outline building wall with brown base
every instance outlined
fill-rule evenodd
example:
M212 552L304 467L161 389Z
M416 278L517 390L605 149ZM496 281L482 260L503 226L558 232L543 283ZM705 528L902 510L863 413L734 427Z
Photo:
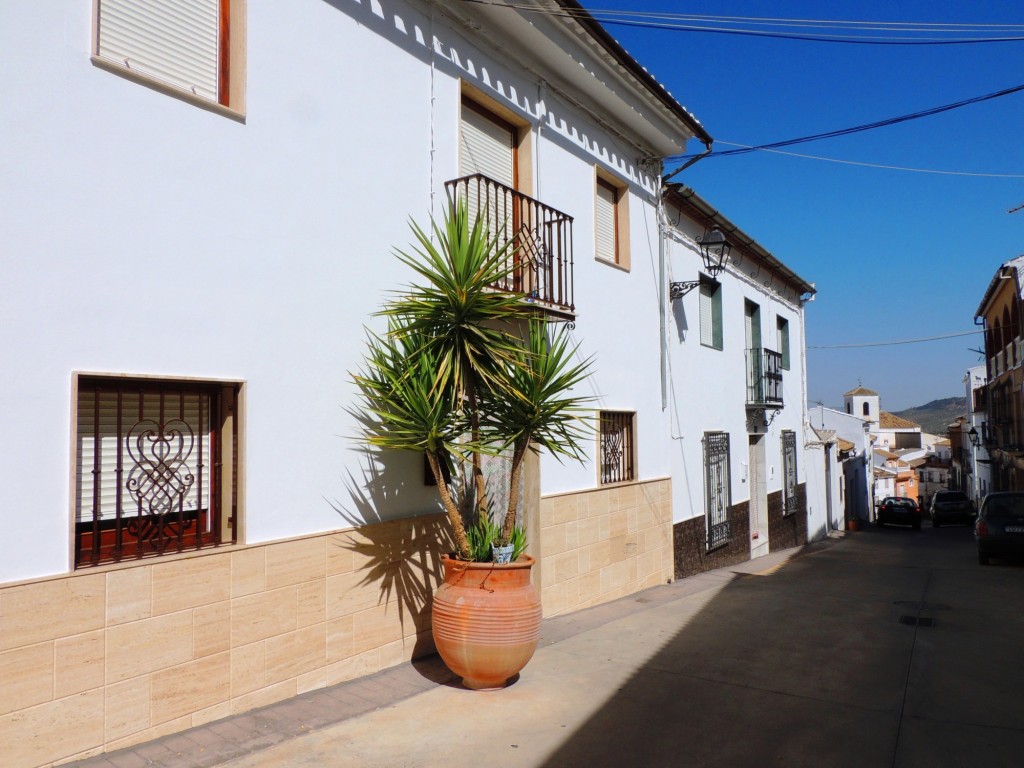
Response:
M714 569L750 560L749 502L745 501L729 508L731 535L728 543L709 552L706 543L706 518L702 515L673 525L674 564L675 578L683 578Z
M796 489L796 510L788 516L784 516L784 499L781 491L768 495L769 532L769 545L771 552L802 545L807 543L806 484L799 484Z

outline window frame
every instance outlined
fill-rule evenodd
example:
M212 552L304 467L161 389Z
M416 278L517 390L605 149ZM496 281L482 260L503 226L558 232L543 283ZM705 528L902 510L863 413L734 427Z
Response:
M636 438L636 412L623 410L600 410L597 415L598 425L597 467L598 485L603 486L633 482L637 481ZM619 444L616 448L608 444L614 442L615 438L619 438ZM615 465L614 471L605 468ZM606 433L606 427L612 428Z
M722 284L718 281L701 274L699 278L700 282L698 289L698 318L700 325L700 342L702 346L720 351L724 350L724 339L722 315ZM707 339L705 335L705 330L703 326L703 313L700 305L704 300L705 295L710 302L710 321L711 325ZM711 293L705 293L708 289Z
M127 63L101 54L101 7L105 0L93 0L91 54L90 58L93 65L164 94L233 119L245 120L246 69L246 17L248 0L218 0L218 37L217 70L218 95L216 100L199 95L180 85L168 81L139 69L134 69Z
M630 239L629 234L629 192L628 184L595 165L594 208L594 248L595 260L601 263L617 267L625 271L631 271ZM612 222L614 227L613 242L613 257L609 258L600 252L598 246L600 239L598 235L600 218L598 214L598 208L601 203L600 193L602 189L613 194Z
M244 485L242 419L244 388L240 381L75 372L72 383L70 525L70 559L72 571L152 559L236 544L241 540L241 492ZM171 495L162 491L182 478L180 471L170 476L155 448L132 468L148 465L149 471L140 475L150 485L132 484L129 441L134 427L155 421L153 410L146 410L154 397L159 399L162 427L179 420L173 398L178 398L178 409L188 396L206 400L205 433L191 435L200 455L199 462L208 461L210 466L201 475L196 492L200 497L195 510L187 509L181 498L175 514L142 514L140 510L158 495L152 491L143 499L144 487L155 487L163 497ZM121 491L114 490L115 517L103 514L112 499L90 479L91 500L87 501L82 475L103 470L105 459L112 455L107 447L97 456L96 448L115 436L114 474L123 478ZM114 431L103 425L103 416L94 410L92 430L82 428L83 412L88 412L84 397L111 412L110 395L116 398ZM197 478L189 472L195 465L183 460L180 465L191 487ZM137 433L137 446L153 432ZM138 417L130 416L125 409L139 407ZM137 514L130 514L130 497L134 498ZM88 460L84 441L92 442ZM136 425L126 423L136 417Z
M789 320L781 315L776 315L776 330L777 350L781 356L781 366L783 370L790 370L791 359L790 354L790 343Z
M729 515L731 508L731 480L730 437L728 432L710 431L704 433L702 439L704 459L704 478L706 551L709 552L727 546L732 540L731 522Z

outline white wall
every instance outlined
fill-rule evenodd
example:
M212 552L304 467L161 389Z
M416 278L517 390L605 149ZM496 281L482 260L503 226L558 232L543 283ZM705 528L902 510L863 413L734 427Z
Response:
M806 467L808 530L808 539L812 541L824 538L832 531L845 529L845 505L842 490L843 469L837 458L838 446L833 442L822 442L811 434L803 454Z
M231 379L245 382L245 540L252 543L433 510L437 503L415 454L367 459L355 441L350 374L362 361L364 324L381 326L372 315L388 292L411 278L390 253L411 241L408 218L424 222L444 205L444 181L456 177L461 78L534 125L535 195L575 217L576 298L579 315L575 336L596 359L595 406L638 410L641 479L669 473L669 431L660 410L656 227L652 182L631 165L653 145L631 146L589 97L525 72L522 52L486 40L416 3L361 4L320 2L247 4L246 119L234 121L90 64L91 2L14 0L0 4L0 92L7 94L0 119L0 209L3 213L5 279L0 284L0 395L8 403L0 454L5 480L0 489L5 534L0 540L0 582L70 570L72 376L75 371ZM631 183L632 272L593 262L594 163L598 163ZM594 467L543 462L544 492L595 486ZM666 152L662 125L647 137ZM582 43L574 55L598 72Z

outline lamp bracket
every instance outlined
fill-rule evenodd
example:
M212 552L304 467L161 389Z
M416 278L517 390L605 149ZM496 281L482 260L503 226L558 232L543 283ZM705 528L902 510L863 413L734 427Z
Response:
M700 279L692 281L677 281L669 283L669 296L670 300L676 300L681 298L701 283Z

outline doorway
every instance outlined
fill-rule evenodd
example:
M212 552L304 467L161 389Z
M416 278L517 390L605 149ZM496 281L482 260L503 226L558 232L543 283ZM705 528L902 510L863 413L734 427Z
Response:
M749 435L749 488L750 492L749 513L751 560L769 553L769 525L767 495L765 441L765 435Z

